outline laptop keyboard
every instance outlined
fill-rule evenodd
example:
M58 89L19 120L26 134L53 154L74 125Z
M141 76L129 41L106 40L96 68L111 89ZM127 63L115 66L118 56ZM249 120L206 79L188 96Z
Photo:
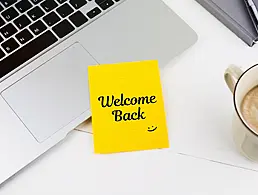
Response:
M82 27L99 16L103 12L114 7L114 5L123 0L18 0L0 0L0 60L0 78L1 78L46 49L50 49L53 44L60 42L73 33L80 27ZM85 9L89 3L90 5L90 9Z

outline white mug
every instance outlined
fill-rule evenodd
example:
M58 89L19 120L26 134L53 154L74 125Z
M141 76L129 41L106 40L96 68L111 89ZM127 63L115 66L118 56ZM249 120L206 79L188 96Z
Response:
M241 104L243 99L248 92L253 88L258 85L258 64L251 67L244 72L238 67L231 64L225 72L224 77L227 84L229 88L233 94L234 112L232 128L234 141L240 153L249 159L255 162L258 162L258 135L247 123L244 119L240 111Z

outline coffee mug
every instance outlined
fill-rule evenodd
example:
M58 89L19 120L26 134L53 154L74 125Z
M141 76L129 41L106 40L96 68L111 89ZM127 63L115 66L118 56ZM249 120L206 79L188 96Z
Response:
M249 124L245 121L241 112L241 104L243 99L248 92L256 86L258 86L258 64L249 68L245 71L243 71L238 67L234 65L230 65L225 72L224 78L229 88L233 94L234 112L232 127L233 133L233 138L237 148L242 155L246 157L251 161L258 162L258 133L248 125Z

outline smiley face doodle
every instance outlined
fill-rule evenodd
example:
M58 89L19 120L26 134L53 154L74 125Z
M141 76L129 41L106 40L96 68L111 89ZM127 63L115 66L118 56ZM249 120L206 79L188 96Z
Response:
M154 129L154 126L150 127L148 127L148 131L150 132L154 132L157 128L157 125Z

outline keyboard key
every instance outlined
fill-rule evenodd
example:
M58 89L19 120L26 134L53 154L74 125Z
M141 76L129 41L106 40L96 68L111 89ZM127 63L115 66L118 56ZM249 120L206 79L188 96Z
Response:
M30 24L31 22L27 16L25 15L23 15L18 18L14 20L14 24L20 29L22 29Z
M15 40L14 38L11 38L5 42L1 44L4 49L7 53L10 53L19 47L19 45Z
M59 38L62 38L71 32L75 29L68 21L68 19L67 21L66 19L62 21L52 28L55 33L56 33Z
M2 18L1 16L0 19L0 27L4 25L5 23L5 22Z
M0 59L4 57L5 55L5 54L2 50L1 48L0 51Z
M112 6L113 4L114 6L114 2L111 0L95 0L96 3L104 10L105 10Z
M2 16L7 20L5 21L10 21L15 18L19 15L17 11L12 7L9 8L3 12L2 11Z
M94 1L98 4L100 4L106 1L107 0L96 0Z
M27 42L33 38L33 35L26 29L25 29L19 33L15 36L20 43L23 44Z
M31 19L35 21L36 20L42 16L44 15L44 13L41 8L37 6L37 7L34 8L27 12L27 13Z
M69 15L73 12L73 9L70 7L72 6L70 6L66 3L64 4L58 8L57 8L56 12L57 11L60 16L64 18L65 17Z
M46 12L48 12L52 10L58 6L58 4L53 0L47 0L42 3L41 4L41 5Z
M23 13L28 10L32 7L32 4L27 0L23 0L19 1L16 5L15 3L15 6L21 13Z
M88 19L79 11L77 11L77 12L70 16L69 18L73 24L77 27L81 26L82 25L88 21Z
M37 4L43 0L31 0L33 4Z
M0 5L0 12L4 10L4 9L2 5Z
M11 36L17 32L17 29L10 23L0 29L0 31L5 38L7 38Z
M70 4L76 9L78 9L86 4L88 2L85 0L70 0Z
M1 3L6 7L8 7L15 3L17 0L0 0Z
M4 41L5 40L1 37L3 36L0 36L0 43Z
M60 21L60 17L54 12L51 12L51 13L44 17L43 18L44 22L49 26L51 26L55 24L59 21Z
M40 20L36 22L29 27L32 32L36 35L40 34L42 32L48 28L43 24L44 23Z
M63 3L68 0L57 0L61 5Z
M87 15L91 20L93 18L102 12L101 11L98 7L95 7L95 8L88 12Z
M6 58L0 61L0 68L1 66L0 73L0 77L2 77L9 73L33 57L53 44L58 40L53 34L52 32L48 31L46 31L46 32L22 47L12 54Z

